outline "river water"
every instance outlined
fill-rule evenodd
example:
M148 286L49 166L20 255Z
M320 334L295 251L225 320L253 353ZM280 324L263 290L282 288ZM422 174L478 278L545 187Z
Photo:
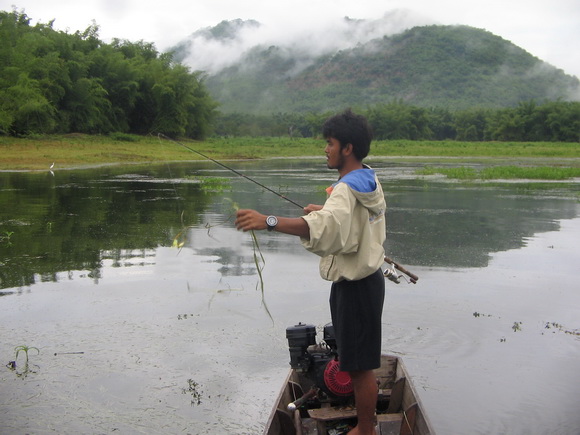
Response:
M298 216L301 210L277 196L208 162L31 172L0 172L0 337L0 434L35 434L124 433L260 434L289 366L285 328L301 321L321 327L329 321L328 298L329 284L318 277L317 257L303 250L296 238L276 233L258 232L259 250L264 258L262 282L256 271L252 236L232 228L234 206L257 208L265 213ZM387 254L419 276L418 284L388 282L383 324L383 351L402 356L437 434L537 434L576 435L580 433L580 334L580 250L580 184L519 182L459 183L436 177L418 177L414 172L423 162L369 161L379 174L388 202ZM324 202L324 188L336 178L321 159L230 162L237 169L303 205Z

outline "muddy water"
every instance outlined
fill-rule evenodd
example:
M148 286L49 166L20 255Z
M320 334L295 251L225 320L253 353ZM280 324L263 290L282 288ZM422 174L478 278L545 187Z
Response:
M232 203L282 215L297 215L301 210L252 184L205 163L36 173L0 173L0 359L0 433L137 433L260 434L289 365L285 328L299 321L321 326L328 322L328 284L318 277L317 258L303 250L295 238L279 234L257 234L264 261L262 296L254 264L252 238L232 229ZM438 434L579 434L578 404L580 347L579 217L578 183L501 183L467 184L414 176L414 169L422 165L375 161L389 204L387 253L419 276L418 285L387 282L383 350L402 355ZM324 188L336 177L319 161L285 160L280 161L235 163L235 167L302 204L324 201ZM14 370L3 366L14 360L16 346L30 346L28 366L21 350ZM172 247L174 240L184 245L179 249Z

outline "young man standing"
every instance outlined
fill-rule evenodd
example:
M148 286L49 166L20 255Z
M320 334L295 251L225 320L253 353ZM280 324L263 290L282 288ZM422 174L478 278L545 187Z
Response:
M375 434L375 413L378 389L373 369L380 367L381 341L381 323L385 286L381 265L384 261L383 245L386 235L385 209L386 205L382 188L373 170L361 162L369 153L372 134L366 119L348 110L327 120L323 127L323 134L327 142L325 150L328 169L337 169L339 176L337 183L327 189L329 195L323 206L311 204L304 208L305 216L296 218L267 216L254 210L238 210L235 224L237 229L245 231L267 229L298 236L306 249L320 256L320 273L323 279L331 281L330 310L336 337L341 369L350 373L354 391L358 424L349 434Z

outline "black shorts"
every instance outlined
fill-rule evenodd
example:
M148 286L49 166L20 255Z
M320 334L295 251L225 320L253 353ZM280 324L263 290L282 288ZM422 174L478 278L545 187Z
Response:
M385 294L385 280L381 269L365 278L355 281L349 281L345 280L333 283L331 288L330 301L331 316L337 343L341 370L347 371L371 370L380 367L382 314Z

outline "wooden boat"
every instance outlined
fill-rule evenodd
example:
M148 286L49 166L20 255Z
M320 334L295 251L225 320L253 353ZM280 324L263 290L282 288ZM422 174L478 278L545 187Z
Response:
M264 435L333 435L346 434L356 423L356 409L353 404L344 403L338 404L330 402L324 403L304 399L296 402L306 394L311 394L313 383L312 378L296 369L291 369L265 427ZM432 427L425 413L400 356L383 355L381 359L381 367L376 371L379 393L377 405L377 433L381 435L435 435ZM293 410L295 402L299 406Z

